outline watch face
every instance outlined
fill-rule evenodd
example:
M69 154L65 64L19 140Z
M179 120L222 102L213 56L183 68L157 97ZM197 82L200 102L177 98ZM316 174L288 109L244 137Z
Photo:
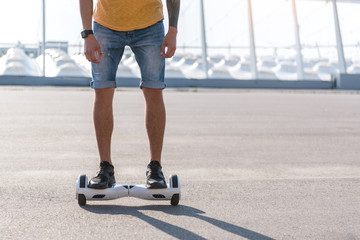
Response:
M82 38L86 38L88 35L93 34L93 31L91 30L85 30L81 32L81 34Z

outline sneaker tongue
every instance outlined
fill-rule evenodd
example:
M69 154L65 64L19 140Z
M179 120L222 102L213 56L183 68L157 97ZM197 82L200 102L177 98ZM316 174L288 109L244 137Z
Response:
M104 161L100 163L100 166L104 167L111 166L109 162Z
M160 163L158 161L152 160L154 161L151 161L149 165L152 166L160 166Z

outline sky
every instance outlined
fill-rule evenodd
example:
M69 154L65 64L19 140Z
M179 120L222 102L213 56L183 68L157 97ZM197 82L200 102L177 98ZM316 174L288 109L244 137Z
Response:
M204 0L207 43L210 48L209 51L216 51L212 47L224 47L219 50L227 54L237 53L241 51L248 52L249 41L248 28L247 0ZM294 32L294 23L291 8L290 0L252 0L255 31L255 42L261 54L261 47L270 47L262 50L269 54L277 47L291 46L295 43ZM19 41L26 44L35 44L42 40L42 0L0 0L1 13L0 18L0 45L6 43L13 44ZM300 37L303 45L336 45L332 4L325 1L310 1L296 0L300 30ZM80 36L82 29L78 0L46 0L46 40L51 41L67 41L71 44L81 44L82 40ZM199 9L200 0L181 0L181 9L179 23L178 47L187 47L187 51L197 51L190 47L199 47L201 43L200 26L201 26ZM338 8L344 44L355 46L360 42L360 15L360 4L338 3ZM166 16L166 5L164 1L164 12ZM349 49L352 53L360 50ZM329 51L335 53L334 49ZM244 47L238 49L235 47Z

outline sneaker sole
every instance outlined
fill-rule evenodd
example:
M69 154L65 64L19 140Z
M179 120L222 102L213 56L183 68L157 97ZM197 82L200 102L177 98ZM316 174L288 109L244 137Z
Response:
M88 188L99 189L103 189L110 188L116 185L116 182L114 178L113 182L112 180L110 184L109 182L107 186L105 185L92 184L90 183L88 184Z
M158 183L154 183L152 184L146 184L146 188L151 189L156 189L167 188L167 185L165 184L166 185Z

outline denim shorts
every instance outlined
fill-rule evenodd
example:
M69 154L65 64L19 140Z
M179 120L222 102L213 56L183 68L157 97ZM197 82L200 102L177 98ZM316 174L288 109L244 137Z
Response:
M94 21L94 35L100 46L102 54L102 58L98 64L92 62L92 76L91 87L96 89L116 87L116 74L118 66L124 52L125 46L129 46L135 54L135 58L140 68L141 76L140 88L144 87L156 89L164 89L166 86L164 82L165 59L161 57L161 47L164 36L164 28L163 21L160 21L155 24L142 29L130 31L116 31L105 27Z

